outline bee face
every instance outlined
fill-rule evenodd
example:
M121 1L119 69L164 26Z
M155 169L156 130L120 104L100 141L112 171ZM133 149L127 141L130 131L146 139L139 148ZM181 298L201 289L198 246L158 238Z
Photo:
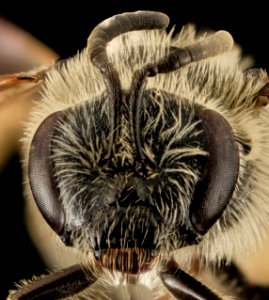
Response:
M201 240L202 236L215 222L226 206L236 182L238 172L228 173L228 178L232 177L232 182L228 180L228 192L223 196L214 195L219 192L212 189L212 174L219 173L218 168L223 167L224 174L227 168L217 156L221 156L216 149L219 145L212 133L212 126L220 126L229 148L228 153L228 169L231 165L237 170L238 150L234 143L230 128L220 116L196 104L190 104L187 100L161 90L149 89L143 91L137 111L133 114L131 98L126 92L117 106L115 130L111 128L107 96L101 97L66 110L48 117L37 131L31 146L32 157L36 157L36 150L41 148L37 143L42 137L44 128L49 128L51 142L47 148L46 156L49 187L53 194L51 200L54 206L56 197L59 213L50 218L47 212L43 212L48 221L67 244L76 246L83 252L94 253L102 262L107 261L107 252L114 255L116 259L110 259L107 267L135 273L145 269L144 264L150 265L153 256L160 252L170 252L185 246L196 244ZM30 168L30 182L35 187L35 168L31 159ZM211 209L209 197L215 197L221 203L217 209ZM37 202L42 210L42 195L36 195ZM201 204L205 212L201 213ZM59 224L59 214L62 218Z
M194 188L207 157L205 136L200 122L193 112L193 107L184 99L177 99L175 95L153 89L145 92L142 99L139 117L140 126L143 130L140 141L144 155L143 160L136 152L132 132L128 100L124 99L120 108L120 117L116 126L117 133L109 159L107 156L109 135L111 135L106 97L89 101L65 111L62 119L55 129L51 144L51 163L53 167L53 176L58 188L65 213L64 232L62 238L72 244L79 244L80 249L93 252L99 257L109 249L133 249L147 251L147 262L160 251L165 251L196 243L200 237L194 230L189 218L189 208Z

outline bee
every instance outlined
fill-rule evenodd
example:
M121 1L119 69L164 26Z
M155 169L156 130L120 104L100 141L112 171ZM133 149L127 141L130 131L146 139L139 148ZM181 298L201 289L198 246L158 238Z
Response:
M24 162L26 195L37 207L48 225L66 247L73 249L78 261L74 264L40 277L22 281L17 290L10 291L8 300L39 299L208 299L214 300L231 299L230 295L203 284L195 275L195 262L201 270L211 269L226 275L226 281L237 280L240 289L237 296L246 299L265 299L269 294L266 288L252 287L232 263L232 259L241 253L252 249L268 233L269 191L267 180L269 176L269 121L267 107L269 93L268 75L265 70L252 68L248 60L241 57L240 50L229 33L225 31L198 33L192 25L184 27L179 34L166 31L170 19L164 13L149 11L138 11L116 15L97 25L90 35L85 49L73 57L29 72L0 76L0 88L4 90L21 84L30 86L30 98L36 98L36 105L24 133Z

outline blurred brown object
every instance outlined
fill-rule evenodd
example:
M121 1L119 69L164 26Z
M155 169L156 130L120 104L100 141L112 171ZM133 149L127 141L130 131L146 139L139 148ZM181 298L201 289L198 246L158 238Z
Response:
M32 68L42 65L47 64L51 64L58 56L55 52L33 37L28 33L24 31L15 25L4 19L0 18L0 74L7 74L30 70Z
M4 165L15 151L19 151L20 140L22 136L23 124L27 119L31 110L33 105L32 98L35 98L36 87L30 83L23 83L17 84L11 80L7 80L2 76L0 79L0 140L0 172ZM6 20L0 18L0 74L9 74L28 71L34 68L44 65L50 64L58 58L57 54L53 51L24 31Z

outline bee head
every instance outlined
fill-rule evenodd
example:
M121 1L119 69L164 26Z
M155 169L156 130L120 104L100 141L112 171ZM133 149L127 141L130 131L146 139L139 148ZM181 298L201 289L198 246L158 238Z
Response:
M191 102L183 97L169 93L157 87L146 89L147 78L158 74L172 72L185 65L223 52L231 48L232 40L227 32L219 32L202 41L183 48L170 47L167 56L134 72L130 88L123 91L118 74L106 55L106 44L116 36L134 30L163 29L168 25L168 18L164 14L153 12L137 12L119 15L104 21L95 28L88 40L88 54L94 66L98 68L103 76L106 89L103 94L81 104L52 114L43 121L35 133L31 146L29 157L29 178L32 192L38 207L49 224L62 238L66 244L79 246L82 251L90 251L104 266L125 272L134 273L145 271L161 249L171 250L198 243L204 235L219 218L225 209L234 190L238 175L239 157L237 146L230 126L220 114Z

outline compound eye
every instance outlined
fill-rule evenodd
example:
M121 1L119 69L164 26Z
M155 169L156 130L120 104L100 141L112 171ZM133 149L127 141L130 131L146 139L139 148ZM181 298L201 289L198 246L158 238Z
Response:
M34 135L31 145L29 155L29 162L28 173L31 190L36 203L40 211L47 222L55 232L59 235L63 232L65 219L64 210L59 198L59 194L53 174L53 164L51 158L51 141L54 134L57 123L63 118L63 112L59 111L48 116L41 124Z
M198 116L204 128L207 141L207 151L209 154L204 170L203 178L198 182L190 208L190 219L197 232L204 235L214 223L219 219L232 197L238 179L239 171L239 150L231 128L227 121L218 113L209 109L198 109Z

